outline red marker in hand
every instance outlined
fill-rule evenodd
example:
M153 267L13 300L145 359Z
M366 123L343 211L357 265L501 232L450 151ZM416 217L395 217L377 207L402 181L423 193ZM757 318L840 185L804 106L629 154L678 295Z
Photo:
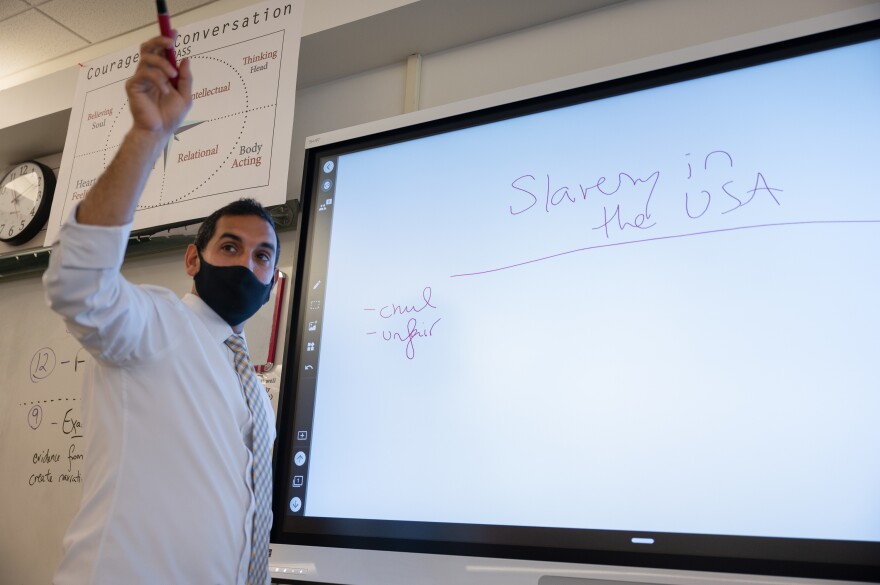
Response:
M165 0L156 0L158 19L161 34L166 37L173 38L167 6ZM166 58L172 65L176 71L178 70L176 54L173 46L165 50ZM178 77L176 76L170 80L173 87L177 90L178 84Z

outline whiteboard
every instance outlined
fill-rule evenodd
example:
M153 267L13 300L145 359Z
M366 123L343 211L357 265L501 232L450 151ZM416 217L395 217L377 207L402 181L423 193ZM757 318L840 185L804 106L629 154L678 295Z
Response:
M310 257L304 281L295 429L303 433L288 485L290 531L322 517L361 520L863 541L880 542L880 466L864 463L880 459L879 397L873 372L880 324L876 251L880 246L880 200L876 196L880 40L772 63L415 139L328 145L315 154Z

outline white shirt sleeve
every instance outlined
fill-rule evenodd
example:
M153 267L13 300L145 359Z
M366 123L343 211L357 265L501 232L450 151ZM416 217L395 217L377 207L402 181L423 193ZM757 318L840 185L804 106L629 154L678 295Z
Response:
M157 287L141 287L133 285L123 278L120 272L131 228L131 224L120 226L105 226L85 225L77 222L74 213L62 229L58 242L53 246L48 268L43 277L47 301L51 309L63 317L70 331L95 358L103 362L122 365L135 361L151 352L151 345L168 341L155 338L156 333L164 337L151 323L155 321L155 303L168 291Z

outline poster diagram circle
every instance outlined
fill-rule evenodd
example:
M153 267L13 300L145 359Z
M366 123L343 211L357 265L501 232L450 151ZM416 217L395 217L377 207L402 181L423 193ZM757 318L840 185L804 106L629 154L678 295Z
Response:
M156 158L142 186L132 229L190 221L207 215L217 207L238 197L273 198L285 194L287 167L278 168L289 156L289 141L283 139L292 127L292 94L296 85L285 81L291 61L282 59L286 32L279 30L220 46L186 47L194 82L185 91L191 98L191 107L182 120L175 120L174 129L164 144L156 145ZM65 152L74 153L63 160L59 193L53 206L46 238L53 240L71 209L84 199L114 159L134 124L126 83L137 70L136 52L122 58L107 59L105 75L92 75L98 66L89 66L82 84L88 87L78 93ZM180 99L174 93L161 99Z
M192 55L193 66L202 78L215 80L214 85L193 88L193 105L186 118L176 129L156 161L150 182L159 182L158 188L149 183L138 205L139 210L176 203L198 197L200 193L229 163L236 153L248 123L250 108L250 97L247 84L241 72L227 60L210 55ZM103 165L107 166L129 129L130 106L126 100L116 111L106 135ZM174 191L167 189L165 185L174 185Z

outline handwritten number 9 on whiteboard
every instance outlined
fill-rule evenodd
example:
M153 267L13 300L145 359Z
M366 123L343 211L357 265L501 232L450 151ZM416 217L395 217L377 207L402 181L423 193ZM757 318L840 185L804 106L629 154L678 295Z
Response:
M34 430L38 429L42 421L43 414L41 406L36 405L29 410L28 421L30 428Z

